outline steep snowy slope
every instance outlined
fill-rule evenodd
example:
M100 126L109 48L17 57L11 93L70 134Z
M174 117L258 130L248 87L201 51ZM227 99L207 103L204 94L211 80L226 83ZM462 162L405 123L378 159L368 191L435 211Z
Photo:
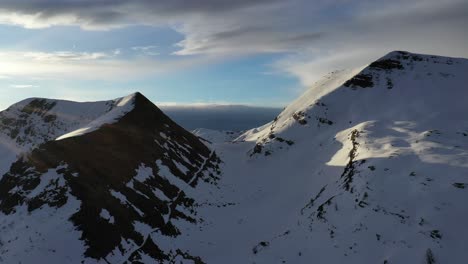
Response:
M121 263L128 261L135 263L151 263L155 261L182 259L199 259L187 252L174 248L168 251L161 250L150 235L155 233L165 236L176 237L182 235L172 221L179 219L194 224L201 220L196 215L195 200L188 194L200 184L212 189L217 179L217 165L219 161L215 154L193 135L174 123L141 94L137 93L118 101L114 109L89 124L56 140L48 141L16 161L0 181L0 262L9 263Z
M224 162L219 192L212 195L218 198L207 197L206 206L197 209L206 222L201 231L185 224L181 231L192 235L171 242L185 247L208 263L465 263L468 246L463 241L468 235L465 224L468 220L468 211L464 202L468 197L468 103L468 60L398 52L393 52L362 69L346 72L335 72L314 86L269 124L246 133L232 143L216 142L212 145Z

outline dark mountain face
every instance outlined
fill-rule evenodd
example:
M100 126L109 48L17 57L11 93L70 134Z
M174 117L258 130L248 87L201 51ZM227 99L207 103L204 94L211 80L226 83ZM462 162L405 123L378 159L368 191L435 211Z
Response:
M80 136L47 142L14 163L0 181L0 211L7 215L14 214L19 206L25 205L30 213L44 206L59 208L65 205L72 196L81 202L80 209L68 218L82 235L80 239L84 241L86 246L85 257L105 260L107 255L116 249L131 262L137 262L141 254L146 254L157 260L169 259L180 253L186 257L193 257L182 252L163 252L152 239L150 233L157 232L170 237L181 234L171 220L176 219L197 223L195 209L196 201L190 197L161 170L167 170L175 177L183 181L187 188L195 188L200 180L216 184L219 160L215 153L211 151L196 137L173 122L145 97L138 93L134 96L134 108L115 123L104 125L97 130ZM144 234L135 230L134 222L143 223L151 227L151 232ZM131 241L139 247L129 252L120 245L123 240ZM44 184L45 175L55 169L58 175ZM111 222L101 217L103 210L114 218ZM142 168L147 172L144 177L137 172Z

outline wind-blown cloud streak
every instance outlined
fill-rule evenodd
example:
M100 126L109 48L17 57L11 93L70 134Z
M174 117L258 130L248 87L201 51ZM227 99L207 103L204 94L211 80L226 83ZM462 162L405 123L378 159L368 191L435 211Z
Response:
M35 88L38 88L39 86L31 84L14 84L9 86L12 88L21 89Z
M0 52L0 79L8 79L16 77L23 78L33 78L57 80L64 79L77 80L118 80L132 79L180 71L189 68L211 63L219 59L212 56L205 56L202 58L178 58L171 60L156 60L143 57L128 58L124 59L117 56L116 51L108 52L82 52L62 51L58 52L16 51Z

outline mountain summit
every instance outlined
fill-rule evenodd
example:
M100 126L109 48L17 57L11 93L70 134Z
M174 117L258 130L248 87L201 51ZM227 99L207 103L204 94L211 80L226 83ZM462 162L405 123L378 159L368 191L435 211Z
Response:
M236 204L227 209L207 208L205 214L210 215L214 226L202 232L195 231L184 244L193 244L199 239L217 246L192 246L207 263L219 263L229 259L228 263L311 263L461 263L468 248L459 240L468 236L464 223L468 220L468 214L463 201L467 199L468 145L468 122L466 118L468 89L468 60L396 51L390 53L360 69L334 72L315 84L271 122L261 127L250 130L232 142L217 142L215 146L225 164L220 185L237 186L228 188L222 193L225 200ZM230 238L229 247L235 249L231 255L219 234ZM211 134L201 135L217 138Z
M161 251L150 237L151 232L175 237L180 234L172 219L182 219L189 222L197 222L193 207L195 201L186 194L187 189L196 188L198 181L215 182L218 159L215 153L211 151L196 137L173 122L139 92L123 98L116 100L113 108L88 124L53 140L45 142L13 163L9 171L0 179L0 211L4 214L2 226L10 225L9 231L3 232L2 238L11 236L3 247L1 256L3 260L10 263L16 260L31 261L46 254L48 261L62 262L68 259L80 260L81 256L112 262L125 260L136 261L146 256L159 260L172 258L178 253ZM22 250L26 247L30 248L29 254L19 254L15 249ZM48 254L38 243L47 240ZM74 246L69 247L62 243L74 239ZM16 237L17 233L25 236Z
M27 99L0 113L0 154L5 153L0 168L0 262L18 263L259 263L462 263L468 249L461 239L468 237L468 212L463 202L468 198L468 137L467 104L468 60L394 51L360 69L333 72L318 82L269 123L241 134L201 129L189 133L173 122L140 93L110 101L91 103L79 103L42 99Z

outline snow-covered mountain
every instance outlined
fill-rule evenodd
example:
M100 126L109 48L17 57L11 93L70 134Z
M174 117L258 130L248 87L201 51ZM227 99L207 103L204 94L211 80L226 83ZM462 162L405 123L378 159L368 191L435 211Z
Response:
M75 118L40 122L56 112L67 118L72 113L79 114L75 107L83 105L61 102L71 107L56 107L44 103L40 104L39 110L31 110L28 116L20 115L25 124L30 125L34 136L45 131L52 131L49 135L45 133L34 142L47 141L31 151L22 154L2 177L0 181L0 263L88 263L103 262L118 263L126 261L132 262L196 258L181 250L170 252L160 250L151 237L153 233L174 237L181 235L173 221L175 218L192 223L199 221L194 208L196 202L188 193L202 182L211 185L216 184L219 160L214 152L209 150L199 139L173 122L141 94L137 93L114 101L115 104L103 103L90 104L98 110L86 112L85 118L92 117L85 121L75 122ZM111 105L107 110L103 105ZM28 135L27 131L20 135Z
M463 242L468 235L468 211L463 203L468 197L468 81L468 60L396 51L360 69L334 72L318 82L270 123L240 135L230 132L199 129L190 134L170 120L140 94L96 105L96 111L72 110L68 107L55 111L49 100L40 100L38 110L24 110L29 100L0 113L1 153L6 153L0 168L5 171L0 181L0 262L11 263L76 263L312 263L465 263L468 246ZM47 122L49 113L71 112L65 116L84 115L72 122L58 114L52 122Z
M189 225L182 232L192 234L178 245L188 245L192 253L200 256L207 263L465 263L468 246L462 241L468 234L465 224L468 220L468 211L464 203L468 196L468 120L466 116L468 109L468 60L397 52L393 52L367 66L353 71L334 72L312 87L269 124L249 131L232 142L225 142L222 133L217 134L212 131L197 131L197 135L223 139L212 146L224 162L217 201L227 206L208 206L198 209L199 214L210 220L200 231Z

